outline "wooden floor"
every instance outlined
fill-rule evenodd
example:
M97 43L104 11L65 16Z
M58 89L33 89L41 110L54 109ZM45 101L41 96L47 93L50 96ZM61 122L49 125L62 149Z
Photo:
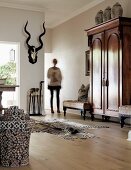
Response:
M131 170L131 142L127 141L127 136L129 129L131 129L128 125L121 129L120 124L109 122L104 122L96 120L92 122L89 118L84 121L79 115L73 114L67 114L66 119L70 119L74 121L79 122L84 124L105 125L109 126L109 128L90 129L89 132L93 133L97 136L93 139L79 140L71 141L60 138L57 136L45 133L35 133L31 134L30 149L30 164L27 166L18 168L20 170ZM59 117L55 112L54 116L47 112L47 115L42 117L37 117L37 119L44 119L49 117L55 117L64 118L62 113ZM0 170L17 170L17 168L7 168L0 167Z

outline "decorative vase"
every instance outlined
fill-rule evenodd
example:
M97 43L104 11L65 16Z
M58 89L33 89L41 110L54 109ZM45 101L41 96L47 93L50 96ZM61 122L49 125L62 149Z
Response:
M104 10L103 15L103 21L106 21L111 19L111 7L109 6Z
M95 17L95 21L96 25L102 23L103 21L103 11L102 10L98 11L98 12Z
M123 13L123 9L121 5L117 2L117 3L113 5L111 12L112 14L112 18L114 18L121 17Z

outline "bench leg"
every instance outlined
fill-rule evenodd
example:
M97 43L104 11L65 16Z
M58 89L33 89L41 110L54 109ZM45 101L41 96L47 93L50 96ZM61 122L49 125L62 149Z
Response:
M91 116L91 120L93 121L94 119L93 108L91 108L89 112Z
M91 113L91 118L92 122L94 119L94 115L95 114Z
M123 128L125 124L125 121L123 121L127 118L122 116L121 116L120 120L121 118L121 123L120 121L121 125L121 128Z
M90 109L89 112L91 115L91 119L93 122L94 118L93 109ZM84 109L84 112L83 117L85 121L86 113L86 109ZM83 111L82 112L83 114Z
M64 107L63 108L64 112L64 116L66 116L66 109L68 108Z
M83 115L83 110L81 110L81 118Z
M84 108L84 112L83 117L85 121L86 114L86 110Z

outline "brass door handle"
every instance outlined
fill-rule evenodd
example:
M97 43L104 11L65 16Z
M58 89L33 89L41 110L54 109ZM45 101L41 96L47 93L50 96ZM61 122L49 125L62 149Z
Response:
M105 86L109 86L109 81L104 79L103 78L102 85Z
M103 78L102 82L102 86L106 86L106 82L104 78Z
M106 80L106 86L109 86L109 80Z

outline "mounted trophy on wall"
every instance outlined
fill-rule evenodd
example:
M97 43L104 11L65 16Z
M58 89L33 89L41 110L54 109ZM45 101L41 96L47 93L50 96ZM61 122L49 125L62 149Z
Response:
M28 49L28 58L30 63L35 64L37 61L37 54L40 49L42 49L43 45L43 43L41 39L42 37L46 32L46 31L44 24L46 23L43 23L43 30L44 30L42 34L39 36L39 40L40 46L36 47L35 46L31 46L29 43L29 41L31 38L31 34L27 31L27 27L28 21L27 21L24 28L25 33L28 35L28 39L27 37L26 42Z

